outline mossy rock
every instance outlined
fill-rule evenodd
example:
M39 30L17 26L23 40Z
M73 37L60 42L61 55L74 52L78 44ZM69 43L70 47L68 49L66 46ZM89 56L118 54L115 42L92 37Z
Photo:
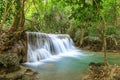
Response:
M3 53L5 54L0 54L0 65L1 67L10 68L14 67L19 65L19 60L16 54L15 53L11 54L13 53Z
M40 74L29 69L23 66L19 66L20 69L16 71L8 73L0 74L0 80L40 80Z
M91 63L90 62L88 71L86 75L84 75L82 80L120 80L120 66L116 65L106 65L102 63Z

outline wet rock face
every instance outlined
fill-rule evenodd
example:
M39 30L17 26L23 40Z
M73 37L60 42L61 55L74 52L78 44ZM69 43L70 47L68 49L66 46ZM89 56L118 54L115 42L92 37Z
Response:
M23 40L19 40L17 44L16 42L14 45L14 47L12 47L11 51L14 53L16 53L18 57L19 62L21 63L26 62L27 58L27 45L25 41Z
M17 56L18 57L18 61L21 63L22 63L26 61L27 59L26 60L27 56L27 37L25 32L21 32L20 34L14 33L15 34L11 33L10 33L3 31L1 32L0 33L0 54L5 54L12 53L11 56L12 56L14 52Z
M96 63L92 62L88 65L91 66L93 66L96 67L94 66L98 67L105 66L105 64L103 63Z

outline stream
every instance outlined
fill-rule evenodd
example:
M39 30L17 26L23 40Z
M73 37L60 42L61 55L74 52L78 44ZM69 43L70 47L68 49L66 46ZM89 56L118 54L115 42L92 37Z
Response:
M87 72L88 66L90 62L103 62L103 54L99 52L93 53L94 52L83 51L75 47L73 42L69 35L67 34L50 34L35 32L28 32L27 34L28 52L27 57L27 61L25 64L27 67L32 69L32 70L40 73L40 80L81 80L82 76ZM110 53L108 53L108 60L110 64L116 64L120 65L120 60L119 62L120 55L115 53L114 54Z
M70 57L66 56L62 56L62 57L55 60L56 59L51 59L47 60L37 63L33 63L33 64L32 66L31 64L27 66L32 69L34 71L36 71L40 73L40 80L81 80L82 77L86 72L88 68L89 63L92 62L103 62L103 54L100 52L96 52L98 53L93 52L79 51L80 54L83 53L84 55L78 55L73 57L72 55L72 57L68 56ZM108 60L110 64L115 64L120 65L120 60L119 62L120 55L115 53L108 53Z

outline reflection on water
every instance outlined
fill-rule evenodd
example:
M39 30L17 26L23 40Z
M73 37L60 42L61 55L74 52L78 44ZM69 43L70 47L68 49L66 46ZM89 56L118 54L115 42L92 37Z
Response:
M81 80L82 75L87 71L88 64L91 62L103 62L103 55L100 53L94 54L93 52L91 56L91 53L82 52L85 54L87 54L87 56L83 56L79 55L76 57L63 57L55 61L46 61L42 64L39 63L39 65L33 66L28 66L31 68L35 71L40 72L40 77L41 79L39 80ZM108 59L110 64L116 64L120 65L120 60L119 62L120 55L118 54L108 54Z

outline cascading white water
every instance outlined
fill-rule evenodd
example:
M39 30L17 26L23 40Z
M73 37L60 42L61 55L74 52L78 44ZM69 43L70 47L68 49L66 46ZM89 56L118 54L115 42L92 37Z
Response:
M70 51L75 49L73 42L69 35L65 34L49 34L34 32L27 32L28 48L28 52L27 61L30 62L35 62L45 59L52 57L53 55L66 54L67 52L71 52Z

